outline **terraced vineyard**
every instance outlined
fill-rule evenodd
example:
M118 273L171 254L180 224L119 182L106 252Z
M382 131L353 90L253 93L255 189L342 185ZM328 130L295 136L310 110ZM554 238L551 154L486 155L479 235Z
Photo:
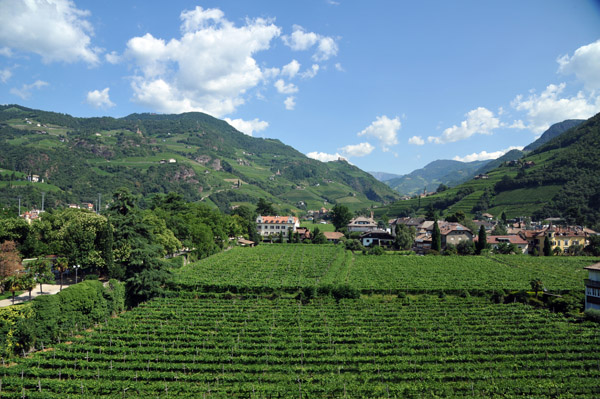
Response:
M121 398L125 397L196 398L484 398L600 398L600 329L597 323L574 322L562 315L516 303L494 305L487 296L439 295L440 290L452 291L452 286L472 290L488 285L509 288L526 287L533 272L556 290L575 289L577 278L582 286L582 267L598 260L589 258L471 257L421 257L353 255L332 246L290 245L264 245L256 248L231 250L179 270L177 289L166 297L154 299L89 331L1 370L0 398ZM300 302L284 291L310 286L339 283L361 288L361 298L336 300L327 295ZM382 294L370 295L371 290L383 292L398 289L399 295ZM267 295L269 290L282 292L280 296ZM218 291L231 290L226 296Z

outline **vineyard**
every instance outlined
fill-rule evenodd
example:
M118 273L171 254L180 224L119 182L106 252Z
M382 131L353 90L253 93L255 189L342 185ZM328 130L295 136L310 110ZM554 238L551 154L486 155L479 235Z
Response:
M346 284L365 293L393 294L402 293L422 293L442 291L457 292L464 290L476 292L480 291L489 292L500 289L513 290L530 289L530 279L543 277L544 286L552 291L582 290L583 279L587 278L587 272L582 268L599 261L595 258L575 257L559 257L545 258L525 256L497 255L490 257L457 256L447 257L391 256L371 256L351 253L334 246L309 246L297 244L277 246L260 246L250 250L239 248L216 255L181 269L176 278L176 285L186 290L205 291L263 292L277 289L292 292L300 287L333 284Z
M125 397L174 398L407 398L463 397L532 398L596 398L600 396L600 329L597 323L572 321L565 316L518 303L494 304L489 297L441 294L456 287L472 290L488 286L520 289L528 287L530 275L541 276L547 286L557 290L572 290L586 277L581 268L598 260L581 258L477 257L418 257L354 255L331 246L287 245L264 246L229 251L179 269L174 284L179 290L143 304L88 331L6 367L0 372L0 398L121 398ZM359 299L335 299L329 296L317 296L308 301L296 300L287 289L344 283L363 291ZM281 290L279 296L260 294L259 289Z

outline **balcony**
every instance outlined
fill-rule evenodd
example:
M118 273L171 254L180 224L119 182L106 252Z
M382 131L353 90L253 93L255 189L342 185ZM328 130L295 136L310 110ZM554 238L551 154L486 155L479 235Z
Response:
M596 288L600 288L600 281L595 280L585 279L584 282L585 282L585 286L588 287Z

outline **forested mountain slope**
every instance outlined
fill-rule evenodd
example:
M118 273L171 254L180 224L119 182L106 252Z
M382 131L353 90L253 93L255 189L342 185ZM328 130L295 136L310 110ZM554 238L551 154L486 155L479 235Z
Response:
M107 197L121 185L145 196L155 193L178 192L188 201L205 201L224 210L241 203L253 204L261 197L275 203L278 211L285 212L319 208L325 204L345 203L354 210L395 200L398 196L388 187L365 172L343 161L324 163L312 159L275 139L255 138L241 133L225 122L202 113L187 113L176 115L134 114L121 118L76 118L69 115L30 109L16 105L0 106L0 204L13 205L20 195L24 206L40 206L42 192L46 193L46 206L56 206L70 202L93 202L101 194ZM28 175L38 175L41 182L33 183L24 181Z

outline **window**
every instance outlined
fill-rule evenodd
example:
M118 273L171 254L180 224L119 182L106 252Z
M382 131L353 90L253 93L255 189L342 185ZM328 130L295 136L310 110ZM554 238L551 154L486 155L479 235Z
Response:
M569 241L568 240L564 240L564 246L568 246L569 245Z

